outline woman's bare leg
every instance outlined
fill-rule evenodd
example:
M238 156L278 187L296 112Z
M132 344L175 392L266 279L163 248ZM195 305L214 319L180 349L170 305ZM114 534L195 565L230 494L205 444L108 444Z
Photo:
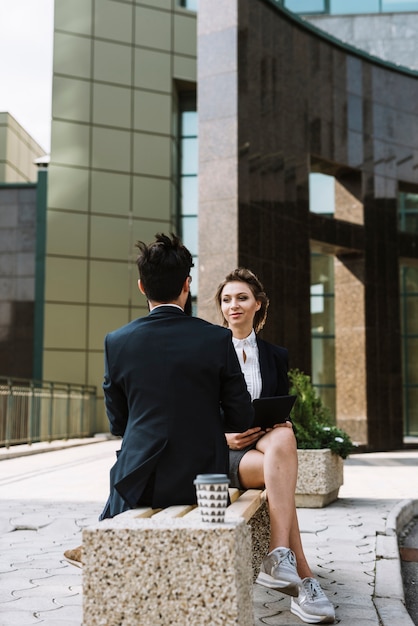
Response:
M261 488L265 486L267 490L271 530L270 545L270 551L280 546L292 548L297 560L299 577L313 576L303 551L295 504L295 493L297 477L297 460L296 443L293 431L290 427L283 426L275 428L260 439L257 443L256 449L248 451L241 460L239 467L239 478L242 485L246 488Z

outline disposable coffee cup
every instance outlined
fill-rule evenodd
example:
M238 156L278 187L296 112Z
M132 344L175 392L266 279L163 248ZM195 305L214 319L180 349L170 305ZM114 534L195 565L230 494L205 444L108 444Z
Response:
M198 506L201 514L201 518L202 522L221 523L225 522L225 512L228 502L228 488L230 481L226 474L201 474L196 476L194 482L196 489Z

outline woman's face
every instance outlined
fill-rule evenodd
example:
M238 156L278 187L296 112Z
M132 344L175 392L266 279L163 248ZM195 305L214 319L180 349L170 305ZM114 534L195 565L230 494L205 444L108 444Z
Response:
M261 307L261 303L256 300L250 287L245 282L237 281L226 283L221 293L221 311L229 327L237 338L245 338L251 333L255 314Z

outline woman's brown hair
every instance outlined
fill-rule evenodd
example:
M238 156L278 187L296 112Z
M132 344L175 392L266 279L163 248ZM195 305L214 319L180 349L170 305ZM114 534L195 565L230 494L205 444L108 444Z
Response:
M258 278L253 272L246 268L237 268L228 274L218 287L215 295L215 299L217 307L222 316L224 326L228 325L222 314L221 303L222 292L225 286L231 282L243 282L249 286L255 298L261 305L259 310L255 314L253 324L255 332L258 333L264 326L267 316L267 311L269 304L269 300L265 292L262 284Z

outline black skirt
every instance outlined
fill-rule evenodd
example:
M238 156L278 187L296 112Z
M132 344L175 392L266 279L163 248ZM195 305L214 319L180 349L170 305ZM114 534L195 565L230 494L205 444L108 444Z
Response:
M239 465L244 455L250 450L256 447L257 442L241 450L229 450L229 468L230 488L237 488L241 490L245 489L240 483L238 473Z

